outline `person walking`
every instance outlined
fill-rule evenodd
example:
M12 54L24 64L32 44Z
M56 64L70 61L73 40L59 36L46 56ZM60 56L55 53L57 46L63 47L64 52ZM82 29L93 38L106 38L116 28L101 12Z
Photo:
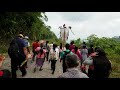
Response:
M33 54L32 61L30 62L34 62L36 54L35 49L38 47L40 47L40 43L39 40L35 40L37 41L33 42L32 46L32 50Z
M81 53L77 46L76 45L75 48L71 50L71 51L79 57L80 63L82 59L82 57Z
M16 72L18 68L19 65L20 70L22 73L22 77L24 77L27 73L25 66L26 65L22 65L21 67L21 65L24 61L28 59L27 52L27 48L25 47L25 43L23 39L23 35L21 34L19 34L17 38L13 39L11 43L10 42L10 47L8 49L8 53L11 59L11 66L12 78L17 78L17 76Z
M58 59L59 61L59 49L58 49L56 44L53 44L53 48L51 48L50 53L51 66L52 74L54 74L56 67L56 63Z
M38 66L39 67L40 67L39 71L42 71L43 70L42 67L44 63L46 54L46 50L45 50L41 47L37 47L35 50L37 54L36 57L36 62L34 70L35 73Z
M62 65L63 69L63 73L66 72L67 67L65 63L65 61L66 55L70 53L71 54L73 53L69 50L70 46L68 43L65 45L66 50L62 52L61 51L60 57L61 55Z
M83 44L83 48L81 50L82 57L82 61L83 63L85 59L86 60L88 55L88 51L85 44L84 46ZM82 66L82 63L81 64Z
M46 41L46 42L43 47L46 49L46 61L48 61L50 49L49 44L48 46L49 41Z
M88 76L93 79L97 79L108 78L112 70L110 59L109 61L108 58L107 59L106 54L104 50L99 47L97 47L96 49L95 47L95 52L90 55L83 63L83 64L87 65L91 65L95 68L93 68L93 72L91 73L90 74L88 70Z
M65 62L67 67L67 71L58 77L59 78L90 78L85 74L83 73L79 70L78 70L77 66L79 66L79 59L77 55L75 54L68 54L66 57L66 58Z

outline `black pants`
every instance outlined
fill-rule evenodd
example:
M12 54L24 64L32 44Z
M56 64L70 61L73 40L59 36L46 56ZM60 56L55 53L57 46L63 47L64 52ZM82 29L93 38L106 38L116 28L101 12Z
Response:
M58 60L51 60L51 69L53 70L53 74L54 73L56 66L56 61Z
M65 73L67 68L66 63L65 65L65 61L62 66L63 66L63 73Z
M35 57L37 53L34 51L33 50L33 54L32 61L36 60L35 59Z
M17 78L17 76L16 72L18 68L19 65L20 70L22 73L22 75L25 75L26 73L25 65L24 65L21 67L20 68L21 63L26 59L24 58L21 57L17 58L11 58L11 66L12 78Z
M46 55L46 58L48 62L49 52L46 52L47 57Z
M88 69L88 76L89 78L93 78L94 74L94 70Z

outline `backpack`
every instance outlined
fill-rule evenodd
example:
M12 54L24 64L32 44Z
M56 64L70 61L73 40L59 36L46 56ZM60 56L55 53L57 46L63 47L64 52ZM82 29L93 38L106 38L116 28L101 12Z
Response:
M54 49L52 53L50 53L50 59L52 60L56 60L56 51Z
M20 55L19 47L17 42L15 38L10 44L9 48L8 49L8 53L10 57L14 57L12 56L16 57L19 57Z
M65 59L67 55L68 54L72 51L66 52L68 51L64 51L65 55L64 53L63 59L63 63L65 63Z

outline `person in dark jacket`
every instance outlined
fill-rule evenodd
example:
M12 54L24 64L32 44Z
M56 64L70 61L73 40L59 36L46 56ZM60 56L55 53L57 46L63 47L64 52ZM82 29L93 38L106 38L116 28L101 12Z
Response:
M27 74L26 70L25 65L22 65L21 67L21 65L24 61L28 59L27 54L27 48L25 47L25 43L23 39L23 35L21 34L19 34L17 38L13 39L11 43L10 42L10 46L14 44L16 42L18 46L19 50L19 55L17 56L13 55L10 50L11 49L8 49L8 53L11 59L11 66L12 78L17 78L17 76L16 72L18 69L19 66L21 73L22 71L22 77L23 77Z
M111 63L109 59L108 61L108 57L107 59L106 54L104 50L99 47L97 47L96 49L95 47L95 52L90 55L89 58L86 59L83 63L87 65L92 65L93 67L93 73L91 73L90 76L88 71L88 76L91 78L95 79L108 78L112 69L111 67Z

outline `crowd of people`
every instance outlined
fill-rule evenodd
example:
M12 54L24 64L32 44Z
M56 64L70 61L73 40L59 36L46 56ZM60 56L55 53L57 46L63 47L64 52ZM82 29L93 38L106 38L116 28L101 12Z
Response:
M39 40L37 40L31 44L32 48L32 50L30 50L29 36L25 36L21 33L19 33L19 34L10 44L10 46L8 50L8 53L11 59L11 77L13 78L17 78L16 70L20 69L23 78L27 73L26 68L30 68L29 67L27 64L29 58L31 58L31 63L35 62L35 66L33 70L33 72L34 74L39 67L39 71L41 71L43 70L42 66L43 67L45 61L51 63L51 74L55 74L54 73L57 67L56 62L61 62L63 74L57 77L60 78L91 78L95 79L102 78L108 78L112 69L111 67L111 63L106 56L105 52L102 48L98 47L93 47L93 45L87 46L85 42L83 42L83 44L78 47L74 44L74 41L71 41L71 43L66 43L65 47L62 46L62 43L60 43L60 45L55 44L57 43L49 43L49 41ZM31 57L29 56L32 55Z

